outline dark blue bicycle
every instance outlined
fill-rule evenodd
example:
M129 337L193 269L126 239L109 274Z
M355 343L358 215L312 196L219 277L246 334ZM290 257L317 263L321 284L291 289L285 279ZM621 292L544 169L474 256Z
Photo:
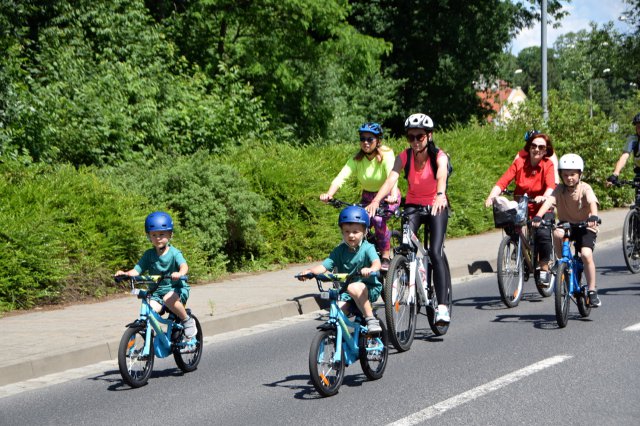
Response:
M557 225L564 231L562 247L562 258L558 260L558 265L556 273L555 298L555 308L556 320L560 328L564 328L567 324L571 301L575 302L581 317L588 317L591 311L591 307L588 294L588 287L585 282L583 262L579 252L572 254L571 251L570 236L571 228L582 228L587 227L587 223L583 222L575 224L565 223Z
M336 395L343 381L345 366L349 366L359 359L364 375L371 380L376 380L382 377L386 366L388 357L387 334L385 324L380 322L382 332L376 336L368 334L366 323L362 314L356 309L355 316L352 321L338 306L338 301L341 293L347 285L360 277L360 275L336 274L329 273L321 274L310 273L303 275L296 275L295 278L315 278L320 292L321 298L330 301L329 320L318 327L319 331L313 339L309 353L309 369L312 382L315 388L321 395L326 397ZM324 289L322 282L333 282L333 288Z

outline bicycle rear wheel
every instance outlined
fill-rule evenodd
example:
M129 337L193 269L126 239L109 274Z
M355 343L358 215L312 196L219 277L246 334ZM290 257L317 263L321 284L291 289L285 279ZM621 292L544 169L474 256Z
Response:
M175 362L180 369L181 370L186 373L196 370L202 356L203 344L203 333L199 322L195 315L191 314L191 317L196 321L197 333L195 337L195 343L187 345L174 346L173 354Z
M557 270L557 274L555 286L555 308L556 320L560 328L566 327L567 323L571 296L570 291L570 286L571 274L567 267L567 263L560 263Z
M580 314L582 318L590 316L592 306L591 308L588 292L588 288L584 272L580 275L579 283L580 293L576 295L576 304L578 308Z
M317 391L325 397L336 395L344 379L344 358L338 361L334 359L337 349L337 335L336 330L322 330L316 334L311 345L309 355L309 369L312 383Z
M622 243L625 262L630 272L634 274L640 272L640 212L634 209L628 212L624 221Z
M447 333L450 323L439 324L435 322L435 310L432 308L437 304L432 302L431 305L426 307L426 311L429 324L432 331L436 336L442 336ZM452 309L453 305L452 292L452 286L450 270L448 260L445 253L443 253L443 259L445 266L445 281L447 290L445 301L437 303L443 303L448 306L450 318L452 317ZM435 289L433 285L433 273L429 274L430 286L429 296L432 301L437 301L435 294Z
M581 285L579 294L576 295L576 303L580 314L582 318L590 316L591 311L591 306L588 297L588 291L586 285Z
M387 364L388 354L388 340L386 327L383 322L379 322L382 329L380 336L375 336L360 334L359 351L359 358L362 369L366 377L370 380L376 380L382 377Z
M142 387L147 383L153 369L154 359L153 335L150 337L151 341L149 354L143 357L142 353L145 345L146 327L142 326L128 327L124 333L119 344L118 355L118 360L119 370L124 382L134 388Z
M517 306L522 296L523 283L524 279L523 258L521 251L518 248L517 239L515 242L511 236L505 236L501 242L499 248L497 262L497 277L500 294L502 300L505 305L510 308Z
M389 329L388 335L389 339L395 348L400 352L409 350L414 339L418 310L414 283L409 282L410 273L409 270L409 262L405 256L398 254L392 260L387 275L384 286L384 297L386 322Z

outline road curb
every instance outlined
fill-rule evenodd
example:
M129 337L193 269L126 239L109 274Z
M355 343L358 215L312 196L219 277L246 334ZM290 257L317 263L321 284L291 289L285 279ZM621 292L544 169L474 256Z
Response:
M117 359L119 341L111 341L41 358L0 367L0 386L37 378L69 369L82 367L104 361ZM319 307L312 295L304 295L297 298L255 309L229 314L219 318L199 318L205 337L213 336L219 334L253 326L276 320L317 311Z

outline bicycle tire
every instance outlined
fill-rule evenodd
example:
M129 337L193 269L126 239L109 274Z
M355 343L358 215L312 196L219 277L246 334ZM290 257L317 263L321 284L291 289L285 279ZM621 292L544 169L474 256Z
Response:
M405 256L398 254L392 260L385 280L384 289L385 317L387 326L389 330L388 337L395 349L401 352L409 350L414 339L417 319L418 307L414 286L413 293L410 288L415 285L409 282L410 273L408 260Z
M387 329L383 322L379 322L383 332L379 336L375 336L360 334L359 351L359 358L362 370L366 377L370 380L377 380L382 377L386 368L388 357L388 340ZM366 350L376 348L376 350Z
M558 267L555 290L555 307L556 321L559 327L562 328L566 327L568 320L568 316L569 312L571 295L569 291L570 287L571 274L567 267L567 263L561 263Z
M430 306L426 307L428 322L433 333L437 336L442 336L446 334L451 323L441 324L435 323L435 310L431 307L435 305L433 302ZM448 306L450 318L452 318L453 299L452 296L452 284L450 270L448 260L445 253L443 253L443 260L445 264L445 279L447 290L447 294L445 304ZM433 287L432 280L433 274L429 274L429 289L430 287L429 295L430 299L437 300L435 294L435 288Z
M502 302L508 307L512 308L517 306L522 298L524 277L524 270L523 266L524 262L522 253L518 249L518 244L509 236L505 236L501 242L499 248L497 260L497 278L499 290ZM512 254L516 252L515 259Z
M320 395L327 397L337 394L344 379L344 371L345 367L344 358L339 361L334 361L333 358L337 351L336 342L338 333L334 330L321 330L315 336L312 342L309 353L309 371L313 385Z
M174 347L173 353L175 362L181 371L188 373L196 370L201 359L203 348L203 333L199 321L195 315L191 314L191 317L195 320L197 331L195 345L184 348L178 347Z
M146 385L153 369L154 358L153 334L151 337L150 352L148 356L140 358L139 354L144 350L145 342L146 327L142 326L135 326L126 329L120 341L118 352L118 360L119 370L122 377L123 381L133 388L137 388Z
M590 301L588 294L588 288L584 272L580 274L579 283L580 292L576 296L576 304L581 317L585 318L589 316L591 312L591 308Z
M640 213L636 209L632 209L627 214L624 220L622 239L622 246L624 255L624 259L627 267L631 273L636 274L640 272L640 235L638 235L638 231L640 228Z

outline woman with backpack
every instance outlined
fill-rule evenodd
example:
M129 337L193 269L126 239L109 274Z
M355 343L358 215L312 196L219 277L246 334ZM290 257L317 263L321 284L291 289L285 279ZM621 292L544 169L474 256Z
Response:
M377 195L366 208L369 214L375 213L381 201L397 183L402 170L408 182L408 191L405 198L405 212L409 214L408 220L412 231L417 235L420 225L424 224L424 242L429 241L429 252L434 274L434 282L439 303L435 319L436 323L450 323L449 307L444 302L446 298L446 272L443 257L443 245L448 222L449 205L446 193L448 176L450 172L449 156L435 146L433 139L434 124L430 116L420 113L410 115L406 120L404 127L410 147L402 152L396 157L393 168ZM430 207L429 214L422 213L422 207Z

